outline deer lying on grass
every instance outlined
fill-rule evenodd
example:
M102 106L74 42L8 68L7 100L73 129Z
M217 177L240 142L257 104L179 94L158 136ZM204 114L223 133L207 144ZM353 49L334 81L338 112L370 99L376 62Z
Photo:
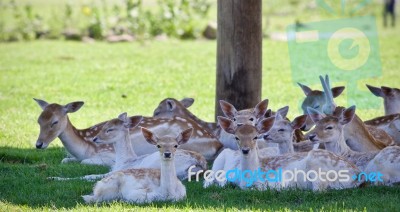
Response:
M346 141L351 149L355 151L364 152L378 150L382 149L387 146L393 144L393 139L386 133L382 130L372 127L365 125L359 117L356 114L354 118L344 129L345 137ZM307 108L308 107L312 108L326 114L332 114L336 106L334 102L333 98L336 97L343 91L344 87L338 87L330 89L329 77L327 75L324 80L321 75L320 77L321 83L325 92L323 92L316 90L312 90L305 86L300 84L304 92L307 96L302 105L303 110L305 115L308 113ZM308 119L305 126L302 130L309 130L314 124L311 119Z
M393 114L391 115L383 116L372 119L364 122L366 125L372 126L385 131L386 133L392 137L396 145L400 145L400 114Z
M296 118L291 122L286 119L287 112L283 113L277 112L275 118L273 126L268 132L263 135L263 139L267 142L276 143L278 144L279 154L280 155L296 152L294 146L296 146L298 150L301 148L300 145L311 145L309 146L316 145L308 141L304 141L299 143L295 143L295 136L294 134L296 129L299 129L304 126L308 115L302 115Z
M372 92L375 96L382 97L384 101L384 104L385 116L395 114L399 114L400 112L400 89L387 87L385 86L381 86L380 88L372 86L367 84L368 89Z
M110 201L119 199L123 201L141 203L157 201L178 201L184 199L186 196L186 189L176 175L174 159L175 161L175 154L178 146L188 142L192 133L193 129L188 129L182 132L175 138L171 136L165 136L159 137L148 129L142 127L142 132L147 142L157 147L158 149L161 160L161 169L130 169L116 172L96 183L93 190L93 195L88 195L82 196L86 203Z
M106 121L83 130L79 130L74 127L69 120L68 113L75 112L81 108L84 102L76 102L70 103L64 106L57 104L49 104L42 100L35 100L41 107L43 111L39 117L40 133L36 145L37 149L44 149L58 136L67 150L73 157L63 159L62 163L77 161L87 164L107 165L110 166L114 164L115 154L113 145L95 145L91 140L100 130ZM203 129L196 123L192 120L181 117L176 117L169 119L146 117L143 118L139 125L154 130L159 134L165 134L176 133L188 128L194 128L194 132L191 141L187 144L182 145L180 148L192 151L196 151L205 156L207 160L211 160L216 157L223 145L212 135L207 131ZM131 128L130 133L131 140L135 148L135 153L140 156L158 151L155 147L147 143L138 128Z
M190 107L193 103L195 99L189 98L185 98L180 101L172 98L167 98L160 102L158 106L154 111L153 116L158 117L171 118L176 116L181 117L189 117L218 138L223 144L225 148L237 149L233 136L223 131L217 123L210 122L206 122L202 120L197 117L186 108ZM236 124L243 124L248 123L254 125L259 119L263 117L266 112L268 104L267 98L259 103L253 108L237 111L235 107L229 103L225 101L221 100L220 103L222 109L225 115L235 121Z
M104 145L96 145L91 142L91 138L100 131L101 127L106 123L103 122L86 129L80 130L77 129L73 126L68 117L68 113L72 113L77 111L83 106L84 102L74 102L64 105L55 104L50 104L42 100L34 99L43 110L38 119L38 122L40 126L40 132L36 144L36 148L40 149L44 149L48 147L49 143L57 137L60 139L67 151L72 157L63 158L62 163L75 162L80 162L83 164L105 165L110 166L114 163L115 157L115 153L113 145L106 144Z
M259 157L256 142L260 135L268 132L273 125L275 117L272 117L262 120L255 126L245 124L237 127L232 120L222 117L217 117L222 128L235 136L239 150L235 151L226 148L217 158L214 162L212 169L213 173L217 173L220 170L224 170L228 175L228 171L237 169L243 171L243 174L248 178L250 173L254 173L260 169L268 173L268 170L275 170L282 169L282 172L290 171L295 172L296 169L306 172L313 170L320 170L325 172L332 171L347 170L348 174L353 175L358 175L359 169L352 164L341 158L325 150L314 150L307 153L295 153L272 157L262 158ZM321 180L309 181L303 174L303 177L300 176L297 181L293 180L289 181L265 182L259 179L255 180L254 184L256 188L262 190L267 187L279 189L282 188L294 187L306 189L323 190L330 188L335 189L356 187L361 183L349 178L343 182L336 181L332 182ZM221 186L226 186L227 180L218 181L218 175L212 175L210 180L204 181L204 188L214 184ZM248 183L244 180L237 180L233 182L243 189L247 187ZM282 177L287 177L284 173Z
M53 177L49 179L62 180L70 180L75 179L90 180L90 181L99 179L110 175L114 172L128 169L141 168L153 168L160 169L160 156L158 152L155 152L151 154L138 157L134 151L134 147L130 139L129 129L136 127L143 118L140 116L127 117L127 113L122 113L115 119L109 121L103 126L98 135L93 138L93 142L97 144L110 144L114 145L116 156L115 162L110 173L105 174L91 175L87 175L83 177L73 178L65 178ZM198 171L201 170L207 170L207 162L203 156L196 152L178 149L175 154L175 165L178 178L182 180L187 179L188 175L188 169L193 166L192 170Z
M334 115L326 115L314 109L309 108L309 115L316 124L316 128L312 130L308 136L311 141L315 142L324 143L327 150L339 155L343 157L358 166L363 171L367 173L375 172L374 173L380 172L382 175L382 182L377 181L374 183L392 184L400 181L400 147L396 146L385 147L383 150L370 152L356 152L350 149L345 140L344 135L344 131L345 125L351 122L355 115L355 105L345 110L336 110Z

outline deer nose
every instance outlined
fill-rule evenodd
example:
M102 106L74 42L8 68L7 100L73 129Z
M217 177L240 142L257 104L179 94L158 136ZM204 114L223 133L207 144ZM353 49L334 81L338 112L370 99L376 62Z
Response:
M169 152L165 152L164 155L165 158L171 158L171 153Z
M308 136L309 140L314 141L315 141L315 139L316 135L314 134L312 134Z
M250 149L248 148L243 148L242 151L243 154L246 155L249 153Z
M36 143L36 147L37 149L41 149L41 148L43 145L43 143L39 142L41 143Z

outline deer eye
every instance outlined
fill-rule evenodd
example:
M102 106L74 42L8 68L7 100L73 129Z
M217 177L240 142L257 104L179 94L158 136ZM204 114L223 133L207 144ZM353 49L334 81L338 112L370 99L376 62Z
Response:
M107 133L109 133L113 131L115 129L109 128L111 129L107 129L106 132Z
M241 140L237 137L235 137L236 141L237 141Z
M258 138L258 136L256 136L252 139L255 140L259 139Z
M331 126L329 126L324 129L328 130L332 130L334 128Z
M161 148L161 146L159 145L156 146L157 148Z
M53 121L55 122L51 123L51 129L54 125L58 124L58 121Z
M254 118L251 118L248 120L253 121L254 121Z
M278 132L284 132L286 130L282 129L279 129Z
M236 121L236 118L233 118L233 121Z
M178 148L178 145L174 145L174 148Z

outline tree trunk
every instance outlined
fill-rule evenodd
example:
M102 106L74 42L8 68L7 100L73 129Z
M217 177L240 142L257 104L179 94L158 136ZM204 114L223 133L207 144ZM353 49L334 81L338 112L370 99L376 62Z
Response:
M216 116L223 115L219 105L219 100L225 100L232 104L239 110L254 107L261 99L262 67L262 0L218 0L218 23L217 46L216 106Z

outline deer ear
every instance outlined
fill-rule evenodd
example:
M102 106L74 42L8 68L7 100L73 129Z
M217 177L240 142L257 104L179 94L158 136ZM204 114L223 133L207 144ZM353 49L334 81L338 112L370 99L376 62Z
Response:
M167 109L170 111L173 111L175 109L176 105L176 103L172 100L168 100L166 101L167 105Z
M267 118L272 116L272 110L270 109L268 109L265 114L264 117Z
M381 90L384 95L385 96L389 96L387 97L392 96L393 96L393 91L392 93L393 89L392 88L384 86L381 86Z
M129 129L132 128L136 127L142 120L143 117L141 116L134 116L127 118L128 121L124 123L124 127L129 128Z
M123 113L121 113L118 117L118 119L124 122L127 122L127 113L125 112Z
M257 123L257 130L259 134L263 134L268 132L272 127L274 123L275 119L275 117L270 117L265 119L264 119Z
M235 128L233 121L228 118L220 116L217 117L219 124L223 130L230 134L235 134L235 130L236 126Z
M350 107L343 111L340 117L339 116L339 121L341 125L344 125L350 122L351 122L354 117L356 108L357 107L353 105L353 106Z
M49 105L46 101L34 98L33 98L38 104L42 109L43 111L47 105Z
M383 97L383 94L381 88L376 87L366 84L367 88L376 96L379 97Z
M335 98L339 96L344 91L345 87L343 86L337 86L339 87L335 87L331 89L333 98Z
M312 92L311 88L310 88L307 86L300 83L297 83L303 91L306 96L307 96Z
M302 115L300 116L295 118L291 123L292 128L295 129L299 129L304 126L304 123L305 125L307 119L307 115Z
M78 101L76 102L72 102L64 106L64 109L66 113L72 113L77 111L83 106L84 102L82 101Z
M321 120L326 117L326 115L310 107L307 107L308 116L311 118L314 123L316 123L320 121Z
M286 107L283 107L279 109L278 109L276 113L278 114L279 113L280 114L282 118L286 118L287 115L289 110L289 106L284 106Z
M265 113L266 113L269 101L270 100L266 99L258 103L255 107L254 112L257 119L262 118L260 117L264 117Z
M158 139L158 138L154 133L147 129L143 127L142 126L141 131L142 133L147 142L153 145L157 145Z
M231 104L223 100L219 100L220 106L222 110L226 117L230 118L231 119L235 118L234 117L237 113L237 111L235 107Z
M192 98L183 98L180 102L185 108L189 108L194 102L194 99Z
M190 129L187 129L183 131L178 135L176 139L179 145L180 145L184 144L188 142L192 134L193 130L193 128L188 128Z

